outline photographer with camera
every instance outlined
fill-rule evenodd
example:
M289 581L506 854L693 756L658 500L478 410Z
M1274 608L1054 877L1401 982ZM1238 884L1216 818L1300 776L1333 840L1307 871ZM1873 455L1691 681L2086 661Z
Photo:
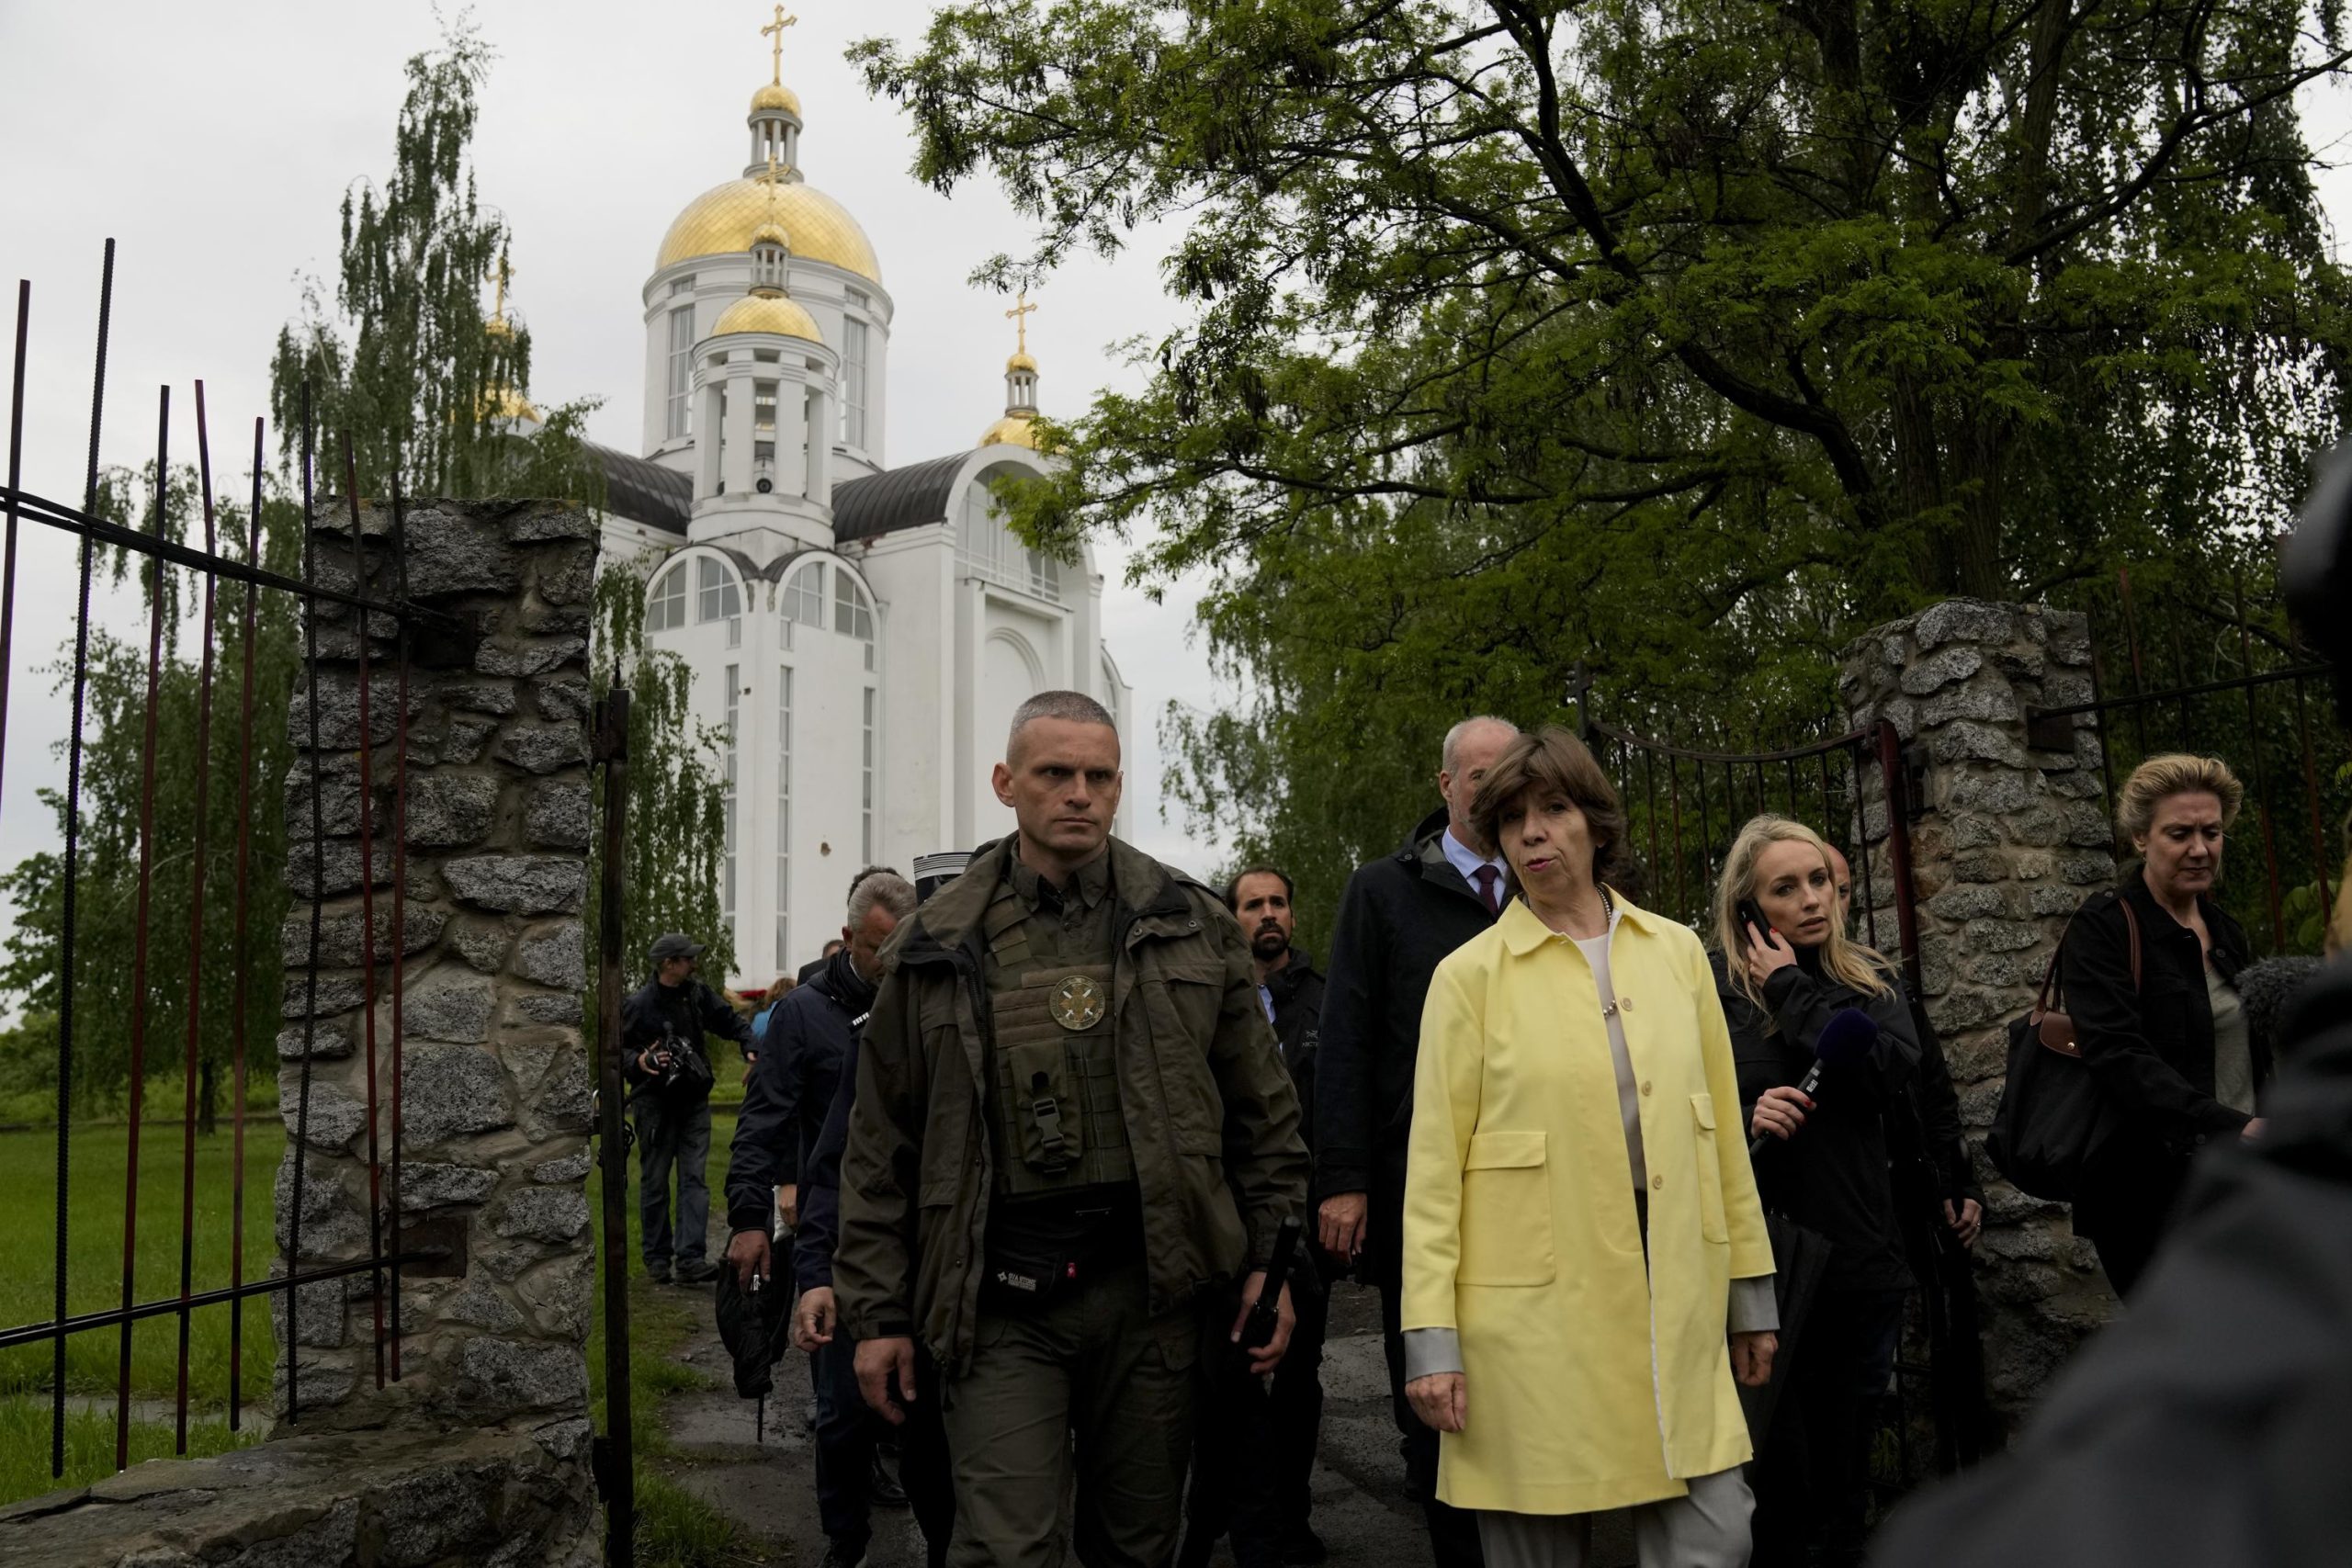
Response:
M720 1035L747 1049L752 1044L749 1022L694 974L703 947L680 932L659 936L649 951L654 976L622 1002L622 1066L629 1089L628 1111L642 1167L640 1199L643 1258L655 1283L699 1284L716 1278L718 1268L706 1260L708 1200L705 1171L710 1144L713 1068L702 1043L706 1033ZM676 1230L673 1231L669 1188L673 1167L677 1181Z

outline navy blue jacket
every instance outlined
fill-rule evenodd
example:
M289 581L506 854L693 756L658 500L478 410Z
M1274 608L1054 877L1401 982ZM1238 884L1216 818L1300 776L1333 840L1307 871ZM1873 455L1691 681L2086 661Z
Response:
M839 1200L840 1172L856 1081L858 1041L854 1037L846 1049L837 1088L804 1168L799 1198L799 1221L794 1239L793 1265L797 1289L830 1288L832 1282L832 1259L839 1235Z
M749 1079L734 1134L728 1183L728 1213L732 1230L764 1228L772 1222L775 1187L800 1184L842 1073L842 1064L873 998L873 987L858 978L844 951L836 954L809 984L797 987L772 1008L764 1039Z

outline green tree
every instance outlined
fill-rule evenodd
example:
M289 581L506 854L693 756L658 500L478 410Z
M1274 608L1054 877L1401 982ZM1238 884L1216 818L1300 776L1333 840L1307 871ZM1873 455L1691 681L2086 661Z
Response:
M147 644L95 629L88 656L76 918L74 1078L79 1111L115 1106L130 1080L131 1019L143 1017L148 1077L176 1082L184 1068L192 969L205 977L197 1021L198 1104L200 1128L211 1132L235 1054L232 983L243 968L249 1072L270 1075L282 999L281 932L288 907L280 783L293 759L284 719L300 667L299 609L281 593L257 592L249 615L243 584L216 582L209 668L202 646L204 586L155 571L150 558L109 547L95 566L118 581L136 570L143 606L164 594L164 644L153 694L156 737L146 990L132 993L149 674ZM15 1054L40 1057L54 1072L63 926L62 851L41 851L0 876L18 918L0 956L0 994L51 1024L46 1037L27 1027L8 1037ZM251 547L249 509L221 499L216 512L220 555L281 573L299 573L302 526L298 504L266 499L256 550ZM141 476L109 470L100 489L101 513L148 531L156 529L153 465ZM161 532L179 543L203 513L197 470L174 468ZM245 946L235 944L241 790L250 790ZM197 861L195 758L209 705L203 860ZM249 647L254 687L250 763L240 714ZM189 950L191 909L200 897L205 917L200 948ZM40 790L63 838L64 792ZM51 666L62 691L71 683L70 659Z
M1209 569L1209 644L1246 697L1232 714L1176 719L1181 797L1225 818L1247 848L1340 863L1394 838L1397 784L1422 779L1446 718L1477 707L1542 717L1581 660L1614 710L1769 735L1830 708L1832 654L1857 629L1944 593L2035 597L2102 577L2122 556L2220 549L2283 523L2310 451L2336 430L2346 333L2345 276L2328 258L2293 94L2346 62L2334 4L2038 0L1562 5L1555 0L988 1L943 8L919 43L859 45L869 83L910 109L921 176L942 188L992 176L1039 225L1035 251L982 268L996 282L1032 281L1076 249L1118 250L1147 225L1175 228L1163 272L1187 319L1162 342L1133 345L1147 381L1053 432L1071 459L1057 479L1006 489L1017 524L1047 542L1095 529L1142 534L1141 576Z

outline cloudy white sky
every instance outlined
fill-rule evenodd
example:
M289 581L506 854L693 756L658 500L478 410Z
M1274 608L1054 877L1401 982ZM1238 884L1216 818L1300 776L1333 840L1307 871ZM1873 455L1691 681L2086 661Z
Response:
M30 277L36 293L25 479L37 491L70 500L80 491L98 260L106 236L120 243L106 457L127 465L152 452L155 387L175 386L180 452L188 452L188 383L201 376L223 437L264 409L270 340L298 307L300 275L332 271L341 196L353 178L387 170L405 57L435 43L440 23L424 0L346 6L262 0L203 6L123 0L104 7L0 0L0 283ZM693 196L741 169L747 95L767 78L766 7L745 0L686 0L661 6L608 0L477 0L472 16L498 53L475 149L481 193L514 227L514 302L535 332L538 398L604 397L596 438L634 451L640 428L640 288L668 222ZM805 0L786 48L786 75L807 105L807 177L847 204L874 241L895 306L890 460L904 463L967 446L1001 407L1006 301L966 284L977 263L1023 243L1024 227L986 185L944 197L911 181L910 136L895 108L869 99L841 57L855 36L913 37L929 14L923 0ZM38 671L71 632L70 554L38 528L25 541L15 644L16 701L0 784L0 864L49 837L31 790L60 773L49 751L63 711ZM1107 346L1170 320L1148 252L1072 267L1046 289L1032 326L1048 410L1075 412L1098 386L1132 381ZM1123 554L1105 547L1113 648L1148 716L1170 701L1212 704L1216 687L1188 637L1190 592L1154 604L1122 582ZM1162 820L1156 739L1141 725L1129 745L1136 835L1157 852L1206 871L1217 850ZM2311 133L2325 157L2343 156L2347 99L2332 87L2307 99ZM2331 210L2352 212L2352 186L2324 175Z
M175 386L175 451L193 455L189 382L203 378L219 449L250 442L251 418L266 411L267 357L277 329L298 310L301 275L332 276L345 186L388 171L405 59L441 36L434 6L404 0L346 7L260 0L202 7L128 0L104 9L0 0L0 284L31 278L35 299L25 483L69 501L80 494L99 258L107 235L119 243L105 456L126 465L152 456L157 385ZM741 171L748 96L769 77L768 6L741 0L669 5L478 0L471 16L497 54L474 150L481 196L513 228L514 305L533 330L537 400L603 397L591 434L624 451L640 449L643 285L664 230L691 197ZM917 0L806 0L786 39L785 78L804 98L806 177L846 204L873 240L894 305L889 461L902 464L968 446L1002 411L1011 301L968 286L970 271L996 252L1021 250L1027 231L992 187L974 185L947 198L912 180L912 141L898 111L869 97L842 56L855 37L917 34L930 8ZM1074 413L1100 385L1133 382L1109 346L1173 319L1157 284L1156 253L1073 266L1044 290L1029 327L1048 411ZM62 773L50 752L65 708L35 671L71 634L71 554L62 538L28 536L16 637L17 700L0 787L0 864L51 837L31 789ZM1206 661L1187 638L1192 594L1181 588L1158 605L1124 583L1125 553L1102 547L1110 643L1148 721L1170 701L1213 702ZM1157 739L1148 721L1129 739L1132 830L1148 849L1204 873L1218 848L1161 819Z

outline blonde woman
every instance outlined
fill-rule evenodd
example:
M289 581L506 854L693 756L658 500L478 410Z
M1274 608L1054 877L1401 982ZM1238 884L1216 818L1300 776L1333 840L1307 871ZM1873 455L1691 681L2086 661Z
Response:
M2074 1209L2075 1232L2092 1239L2116 1292L2129 1295L2154 1252L2195 1150L2210 1141L2258 1134L2256 1096L2270 1077L2268 1046L2249 1032L2233 981L2250 955L2246 933L2211 897L2221 874L2225 837L2243 802L2243 785L2220 760L2184 754L2154 757L2135 769L2118 795L2117 826L2142 860L2117 888L2094 894L2075 915L2062 947L2060 976L2084 1062L2101 1087L2117 1123L2086 1164ZM2135 986L2132 948L2135 922L2140 960Z
M1756 1564L1860 1562L1866 1525L1871 1416L1891 1373L1905 1295L1913 1284L1896 1221L1885 1122L1917 1067L1921 1052L1896 971L1883 957L1847 938L1829 848L1812 829L1788 818L1766 815L1747 822L1732 844L1716 894L1717 987L1732 1039L1747 1128L1768 1140L1754 1162L1765 1204L1830 1242L1829 1263L1806 1320L1757 1472ZM1813 1095L1797 1088L1815 1063L1815 1046L1830 1018L1848 1008L1866 1013L1880 1028L1867 1057L1826 1065Z
M1551 728L1513 740L1487 774L1471 810L1475 833L1505 857L1512 897L1497 924L1440 964L1426 1003L1416 1070L1404 1218L1403 1316L1408 1401L1441 1437L1439 1499L1476 1514L1487 1568L1577 1568L1587 1559L1592 1512L1631 1506L1643 1568L1738 1568L1748 1562L1750 1495L1738 1470L1751 1450L1734 1381L1765 1382L1776 1343L1771 1251L1747 1164L1732 1054L1701 944L1686 928L1636 908L1608 885L1623 860L1625 819L1612 786L1574 735Z

